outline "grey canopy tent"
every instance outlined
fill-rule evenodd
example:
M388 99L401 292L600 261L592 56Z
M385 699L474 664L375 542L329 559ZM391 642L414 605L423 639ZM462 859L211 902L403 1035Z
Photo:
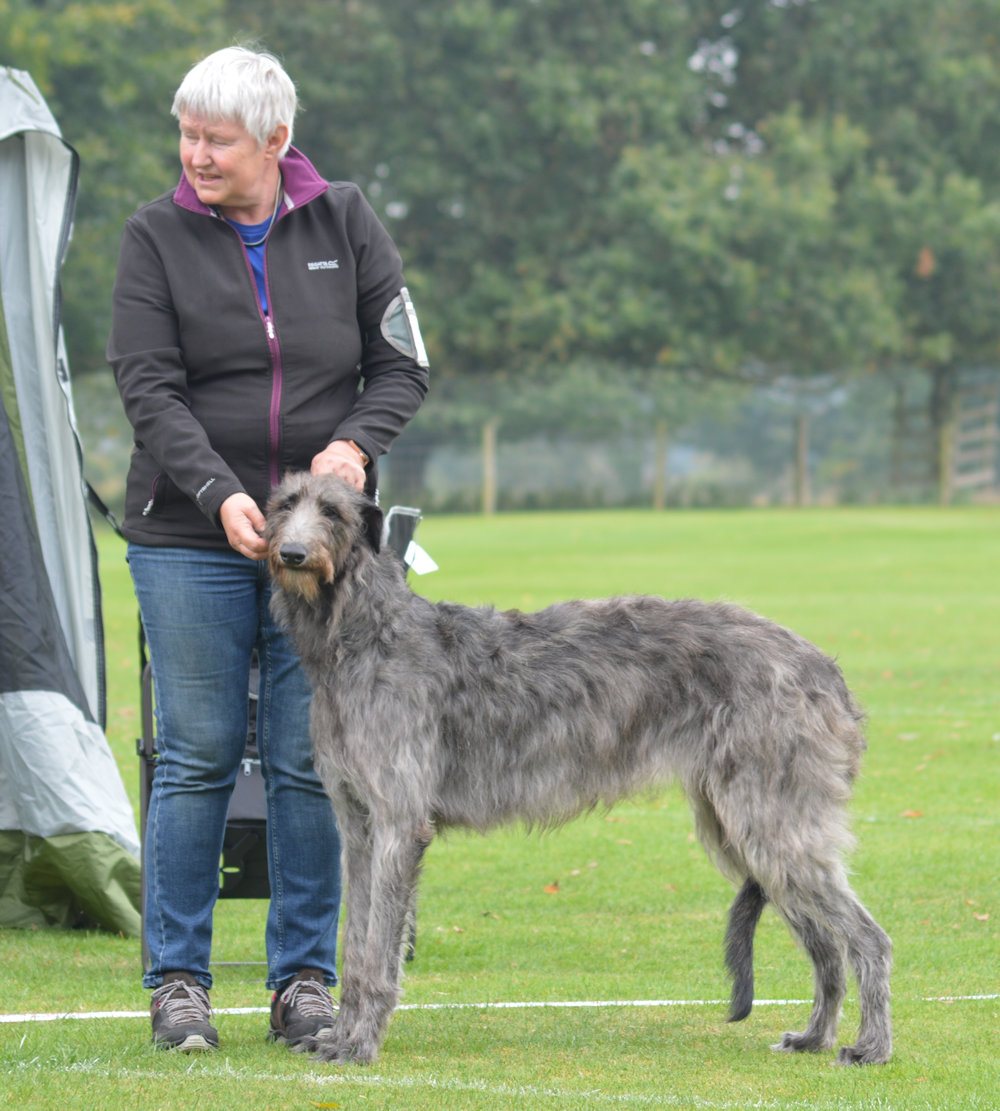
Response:
M29 74L0 65L0 496L4 538L0 550L0 926L97 925L130 935L139 935L139 844L133 811L105 736L104 646L96 555L87 509L86 489L60 321L59 274L68 243L79 163Z

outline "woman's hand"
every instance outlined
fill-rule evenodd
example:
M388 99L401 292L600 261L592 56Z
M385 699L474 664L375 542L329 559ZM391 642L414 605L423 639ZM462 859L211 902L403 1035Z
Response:
M360 451L347 440L339 440L333 442L313 458L310 470L313 475L333 474L338 476L358 491L363 491L366 477L365 470Z
M250 559L259 561L267 557L267 545L263 535L265 524L265 517L253 499L245 493L236 493L227 498L222 504L219 512L220 520L230 545L234 550Z

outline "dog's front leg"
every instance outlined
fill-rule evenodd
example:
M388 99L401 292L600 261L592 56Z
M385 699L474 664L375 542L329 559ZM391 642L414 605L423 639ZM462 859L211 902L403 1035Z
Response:
M345 946L341 1013L330 1040L317 1046L319 1057L328 1060L347 1060L369 1063L375 1060L390 1018L399 998L404 936L412 905L422 857L433 836L429 822L413 823L407 832L401 833L398 827L375 819L371 845L368 898L367 931L362 951ZM351 880L348 876L348 923L352 914Z
M338 791L332 792L343 849L343 870L346 883L345 920L343 935L343 973L338 1014L332 1032L324 1038L312 1041L310 1045L320 1059L330 1061L351 1060L351 1055L347 1048L351 1032L357 1024L359 1000L357 987L360 980L350 972L363 964L369 925L371 887L372 847L369 816L366 808L341 785Z

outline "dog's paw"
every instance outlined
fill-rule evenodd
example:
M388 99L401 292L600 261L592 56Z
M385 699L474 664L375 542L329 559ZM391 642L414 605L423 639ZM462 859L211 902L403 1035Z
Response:
M377 1049L360 1045L348 1039L337 1038L335 1035L322 1038L310 1038L305 1046L315 1060L326 1063L339 1064L371 1064L376 1060Z
M844 1066L875 1064L883 1064L888 1061L890 1054L890 1048L866 1048L859 1045L841 1047L837 1057L837 1065Z
M779 1043L771 1046L773 1051L790 1053L809 1052L816 1053L832 1048L832 1044L806 1032L786 1032Z

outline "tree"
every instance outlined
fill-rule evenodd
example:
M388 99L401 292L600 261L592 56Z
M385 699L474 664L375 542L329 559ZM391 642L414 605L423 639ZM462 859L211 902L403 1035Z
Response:
M955 0L947 5L926 0L754 0L735 9L727 0L709 0L699 6L701 52L711 56L724 43L731 53L731 67L704 71L713 86L711 125L716 135L726 136L734 123L748 128L796 103L806 120L845 116L870 136L870 158L891 165L905 191L930 167L939 172L959 171L994 182L1000 181L1000 137L993 107L1000 92L1000 73L996 61L998 0Z
M66 140L80 153L81 168L74 234L63 273L63 315L70 364L78 373L105 366L104 351L110 320L110 301L121 227L134 208L177 182L176 129L168 113L179 78L219 34L218 5L208 0L186 0L178 6L168 0L127 0L82 4L65 0L0 0L0 37L7 45L4 63L29 71L48 101Z
M352 177L365 185L403 250L411 283L433 311L426 313L431 350L440 373L514 375L587 352L579 343L590 297L578 287L575 261L603 245L608 226L604 212L624 150L672 136L682 145L686 117L694 111L695 78L686 67L686 9L656 0L552 0L543 4L494 0L432 0L420 5L384 0L371 4L314 2L300 7L297 19L276 27L268 42L283 55L300 84L306 109L298 132L327 173ZM269 26L271 8L249 11L242 3L239 10L251 33Z
M995 256L1000 144L994 109L1000 89L996 44L1000 0L750 0L736 8L727 0L687 5L651 0L303 0L280 14L261 0L131 0L83 5L62 0L0 0L0 19L12 64L31 70L84 163L76 234L65 273L67 334L75 367L101 366L118 235L128 211L176 181L175 129L167 114L173 90L191 61L234 39L259 39L282 57L301 91L297 140L328 177L358 180L400 245L438 380L482 378L485 397L582 361L610 376L642 375L652 421L665 419L674 382L889 372L933 377L933 419L941 425L963 366L996 356L998 333L990 318Z
M962 369L982 361L994 362L1000 349L1000 332L994 307L1000 267L1000 238L996 233L996 203L1000 196L1000 137L993 107L1000 92L1000 68L996 61L998 0L963 0L943 6L928 0L768 0L733 9L722 3L705 4L700 57L709 61L728 51L728 67L701 65L714 91L708 127L720 142L735 133L759 135L766 150L773 121L796 111L808 126L823 126L844 118L866 139L860 156L835 175L843 227L869 243L878 262L879 290L887 304L894 299L899 334L888 350L869 347L868 360L890 375L925 373L931 377L927 418L938 439L946 427ZM929 461L937 471L939 451Z

